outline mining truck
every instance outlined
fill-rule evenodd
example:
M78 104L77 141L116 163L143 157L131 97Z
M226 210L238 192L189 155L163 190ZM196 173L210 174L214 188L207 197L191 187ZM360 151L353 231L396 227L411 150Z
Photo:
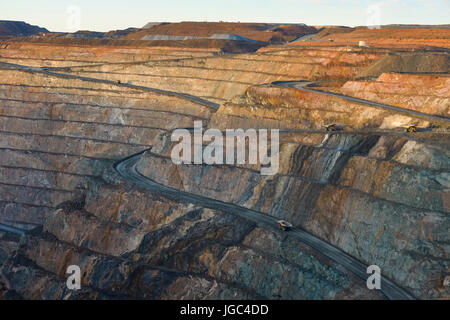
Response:
M280 230L284 231L288 231L292 229L293 227L294 226L290 223L284 220L278 220L277 222L280 229Z

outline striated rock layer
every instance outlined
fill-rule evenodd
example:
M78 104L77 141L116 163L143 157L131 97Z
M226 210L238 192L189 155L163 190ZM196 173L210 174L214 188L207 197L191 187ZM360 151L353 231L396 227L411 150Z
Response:
M177 189L260 211L281 219L285 219L317 235L370 265L375 264L380 266L384 273L413 292L419 297L435 298L448 296L448 291L442 289L442 283L449 265L447 246L449 223L449 183L448 149L428 146L408 139L383 135L337 135L324 135L319 144L309 141L282 143L280 150L280 168L276 176L261 176L259 171L249 168L227 166L189 165L177 166L172 163L169 152L160 154L147 151L137 169L151 179Z
M177 299L250 299L258 298L285 299L380 298L380 296L367 290L364 283L342 270L327 259L309 248L281 235L229 214L203 208L187 203L176 202L165 197L126 185L110 185L101 188L88 196L85 203L75 202L66 202L46 217L42 230L35 230L22 239L19 249L12 254L2 268L3 275L9 279L10 289L4 292L4 296L15 294L25 298L52 299L114 299L118 298ZM66 267L75 264L81 267L83 290L75 292L66 289L64 283Z
M30 43L17 41L0 50L0 227L0 299L382 299L381 292L368 290L365 281L319 251L261 221L255 222L227 211L165 193L163 189L143 189L119 176L112 164L141 152L136 168L145 178L179 191L257 211L264 217L284 219L368 265L379 265L383 274L419 299L444 299L450 297L445 281L449 271L450 149L448 130L448 77L444 74L400 74L388 70L376 79L357 79L363 73L376 67L377 62L389 56L390 48L367 49L333 45L264 48L253 54L219 55L216 49L115 46L60 46L50 43ZM175 165L171 158L173 129L193 127L195 121L201 121L206 129L253 128L280 129L279 169L274 176L260 175L261 164L215 165ZM279 81L307 80L313 83L311 88L386 104L388 108L336 96L269 83ZM82 272L82 290L72 291L66 287L67 266L79 265ZM418 133L404 133L404 125L416 125ZM334 123L342 130L327 132L323 126ZM399 56L404 51L392 49ZM427 65L418 68L426 73Z

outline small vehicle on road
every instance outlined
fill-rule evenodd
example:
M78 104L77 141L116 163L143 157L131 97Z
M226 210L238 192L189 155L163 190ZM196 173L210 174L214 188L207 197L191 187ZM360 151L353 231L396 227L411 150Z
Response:
M326 131L337 131L341 129L337 124L326 124L322 126L326 128Z
M280 230L284 231L288 231L292 229L293 227L294 226L290 223L284 220L278 220L277 222L280 229Z
M408 133L418 132L417 131L417 127L414 125L406 125L408 126L404 126L404 131Z

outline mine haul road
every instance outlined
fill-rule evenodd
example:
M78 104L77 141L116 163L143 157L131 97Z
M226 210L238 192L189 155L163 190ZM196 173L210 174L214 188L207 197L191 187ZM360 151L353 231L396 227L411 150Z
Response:
M220 105L210 101L190 94L131 84L127 83L118 83L114 81L89 77L80 76L58 72L51 71L44 68L34 67L4 62L0 62L0 67L7 69L16 69L32 73L39 73L67 79L75 79L84 81L101 83L110 85L114 85L134 89L158 93L171 96L176 96L208 107L217 111ZM432 122L450 125L450 118L443 116L424 113L417 111L357 98L336 93L313 89L309 87L315 84L314 82L301 80L295 81L275 81L269 84L262 84L261 86L271 85L275 86L293 88L300 90L342 98L354 102L372 107L390 110L402 114Z
M197 204L207 208L218 210L236 215L254 222L263 227L267 227L278 230L278 218L270 216L264 213L253 210L236 205L205 197L180 191L160 184L144 176L137 170L136 165L143 153L150 150L148 149L118 162L114 166L115 170L124 178L140 187L178 201L185 201ZM368 266L334 246L298 227L293 227L289 232L285 232L284 234L300 241L342 266L345 269L365 281L368 277L367 270ZM381 291L388 299L395 300L411 300L416 299L412 295L385 277L381 276Z
M114 166L115 170L124 178L140 187L176 200L180 200L195 203L208 208L224 211L252 221L262 226L278 230L278 218L253 210L236 205L205 197L180 191L160 184L146 177L137 171L136 165L143 153L150 149L147 149L117 162ZM367 265L338 248L298 227L294 228L284 234L304 243L335 262L364 281L368 278ZM177 96L200 104L215 110L219 108L218 104L189 94L130 84L95 78L79 76L46 70L42 68L38 68L4 62L0 62L0 67L8 69L17 69L32 73L48 74L52 76L107 84L154 92L171 96ZM266 85L294 88L300 90L333 96L373 107L387 109L413 117L435 122L449 124L450 118L422 113L417 111L411 110L329 92L312 89L308 87L314 82L302 81L278 81ZM416 298L387 278L381 275L381 291L388 299L397 300L409 300ZM21 230L0 225L0 230L22 234Z
M393 111L397 113L432 122L446 125L450 124L450 118L445 116L435 115L424 113L417 111L399 107L393 106L372 101L349 96L336 93L313 89L310 87L316 83L309 81L276 81L271 83L270 85L281 87L293 88L309 92L331 96L341 98L354 102L377 108L385 109Z

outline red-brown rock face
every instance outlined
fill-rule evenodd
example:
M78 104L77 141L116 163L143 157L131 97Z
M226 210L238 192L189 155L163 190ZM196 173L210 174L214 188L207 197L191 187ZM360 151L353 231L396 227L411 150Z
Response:
M60 299L381 299L383 292L367 290L364 274L356 276L339 257L348 257L365 265L378 265L387 278L416 298L446 299L450 294L444 283L449 267L448 249L450 198L449 79L447 74L407 74L388 71L376 78L357 78L365 72L370 73L392 52L403 58L404 50L330 45L265 47L252 54L223 55L214 49L112 45L60 45L36 41L31 43L15 41L0 50L0 298ZM192 129L195 121L201 121L205 129L280 129L279 164L274 175L262 175L260 160L255 164L175 164L171 158L173 129ZM73 292L66 287L66 269L71 265L80 266L82 290ZM277 230L277 219L289 221L294 227L291 233ZM330 245L338 254L337 258L322 248ZM316 246L298 234L314 240L327 245ZM286 27L275 32L295 32Z

